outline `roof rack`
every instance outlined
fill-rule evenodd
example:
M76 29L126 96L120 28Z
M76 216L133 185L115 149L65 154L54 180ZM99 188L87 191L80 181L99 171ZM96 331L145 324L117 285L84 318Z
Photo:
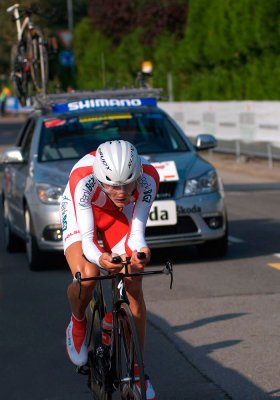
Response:
M58 104L68 103L81 100L92 99L96 99L115 98L119 99L128 98L153 98L160 99L161 95L162 89L156 88L138 89L140 88L132 88L130 89L119 89L97 90L81 90L64 93L52 94L39 94L31 98L31 102L35 109L50 109L53 105Z

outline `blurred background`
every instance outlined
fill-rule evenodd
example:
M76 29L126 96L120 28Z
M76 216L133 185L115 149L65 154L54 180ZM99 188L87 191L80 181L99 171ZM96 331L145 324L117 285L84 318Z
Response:
M41 27L45 36L57 38L58 50L50 55L50 82L49 91L65 90L69 87L83 89L133 85L137 74L145 60L151 62L153 76L150 83L155 87L162 87L172 100L178 101L189 100L193 101L206 100L278 100L280 97L278 88L280 79L280 49L279 30L280 2L276 0L265 2L261 0L126 0L41 0L33 3L23 0L19 4L26 5L35 4L40 6L41 12L47 14L54 13L51 19L34 18L35 23ZM11 45L16 39L15 25L5 9L13 4L15 0L1 0L0 29L0 82L12 86L9 82Z

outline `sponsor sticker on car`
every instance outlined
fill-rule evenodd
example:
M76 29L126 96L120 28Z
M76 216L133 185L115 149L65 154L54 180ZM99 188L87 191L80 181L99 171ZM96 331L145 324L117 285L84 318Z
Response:
M176 225L177 221L176 202L172 200L168 200L164 201L154 201L150 211L147 223L147 226L171 225Z
M179 178L175 162L173 161L166 161L164 162L153 162L152 164L156 169L159 174L160 180L161 182L166 181L177 181L180 179Z

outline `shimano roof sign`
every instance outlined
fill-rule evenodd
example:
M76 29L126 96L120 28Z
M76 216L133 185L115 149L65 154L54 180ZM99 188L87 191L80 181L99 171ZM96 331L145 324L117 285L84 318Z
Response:
M92 109L98 109L110 107L110 108L125 107L129 107L154 106L158 105L155 98L137 98L125 99L127 98L117 99L114 98L110 99L103 98L101 99L89 99L83 100L67 103L61 104L57 104L52 107L52 111L57 113L83 110Z

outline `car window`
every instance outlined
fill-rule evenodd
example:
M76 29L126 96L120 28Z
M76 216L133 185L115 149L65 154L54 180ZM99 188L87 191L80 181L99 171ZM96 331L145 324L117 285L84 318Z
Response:
M26 136L26 132L27 132L32 121L33 120L29 118L29 119L25 121L25 123L23 127L20 131L16 141L16 146L21 147L23 142L24 137Z
M33 136L34 132L35 124L35 122L32 118L27 125L25 130L24 131L20 145L22 150L22 153L24 160L27 160L29 157L30 150Z
M134 144L140 154L189 151L189 148L174 124L163 114L159 112L135 112L126 112L94 114L67 118L46 120L43 125L39 148L39 153L38 157L39 161L45 161L80 158L86 154L94 150L104 141L121 139L126 140Z

